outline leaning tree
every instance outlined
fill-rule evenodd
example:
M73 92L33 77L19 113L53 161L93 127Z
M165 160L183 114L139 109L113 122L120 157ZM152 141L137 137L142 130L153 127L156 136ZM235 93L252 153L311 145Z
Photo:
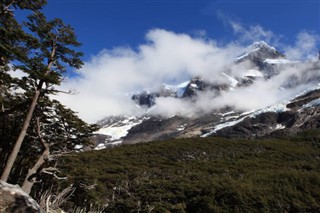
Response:
M13 138L16 137L16 132L21 121L20 118L22 111L26 111L25 107L30 101L25 99L19 94L14 92L19 87L18 83L19 81L11 76L8 72L14 70L13 62L19 62L26 58L28 50L26 44L28 37L23 28L21 22L18 22L16 18L17 13L21 12L22 10L32 12L38 11L46 4L46 0L0 0L0 39L1 37L0 46L0 103L1 107L0 112L0 152L2 163L1 161L0 169L3 170L3 164L6 160L8 156L8 153L11 148ZM12 119L13 116L16 119Z
M55 19L47 22L45 15L37 11L28 17L28 21L24 23L25 28L24 33L24 41L22 45L25 49L25 53L19 58L18 62L12 64L13 69L18 69L24 72L26 75L18 84L25 92L25 96L27 100L29 99L27 111L20 131L12 151L8 157L1 176L1 180L7 181L22 144L27 134L28 129L33 119L35 110L40 98L56 92L54 86L59 85L63 79L63 75L68 67L75 68L80 68L82 64L81 57L82 53L73 49L80 45L71 26L64 24L61 19Z

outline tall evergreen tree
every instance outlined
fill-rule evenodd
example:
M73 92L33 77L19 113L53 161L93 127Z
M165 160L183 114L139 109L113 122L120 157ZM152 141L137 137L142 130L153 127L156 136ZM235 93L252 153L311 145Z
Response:
M25 110L25 105L29 104L29 100L25 98L20 94L13 92L19 87L19 83L18 79L12 78L8 71L11 71L15 69L13 62L19 62L27 57L27 47L26 45L28 37L22 28L22 24L16 20L16 14L23 10L32 12L40 10L46 3L46 0L0 0L0 76L0 121L1 125L0 136L0 153L2 161L7 160L8 153L12 146L12 140L16 135L16 131L19 127L21 122L20 118ZM3 166L2 162L0 168L2 171Z
M82 64L80 58L83 54L72 49L79 46L80 44L76 39L76 37L71 26L64 24L61 19L55 19L51 21L47 21L45 16L39 12L35 12L33 15L29 16L29 21L25 23L25 25L31 33L27 34L25 46L28 50L26 55L20 59L20 63L14 67L23 71L28 75L20 85L24 89L28 92L32 100L23 123L23 125L13 149L9 156L1 176L1 180L7 181L15 160L17 156L30 124L35 110L40 97L47 94L54 93L53 85L59 85L62 79L62 74L66 71L66 67L80 68Z
M12 61L18 61L26 57L27 51L25 43L26 43L27 39L26 33L23 30L21 24L16 20L15 15L16 11L24 10L35 11L39 10L46 4L46 0L0 0L0 64L0 96L1 112L0 116L3 116L4 114L8 114L13 111L13 110L7 100L13 98L8 91L16 84L8 73L9 70L15 67L9 66Z

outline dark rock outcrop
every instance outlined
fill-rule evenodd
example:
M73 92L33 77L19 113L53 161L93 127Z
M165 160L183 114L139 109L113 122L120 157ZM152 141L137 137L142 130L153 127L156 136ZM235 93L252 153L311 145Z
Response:
M18 186L9 184L2 181L0 181L0 212L3 213L7 212L14 213L40 213L41 211L40 207L39 206L35 200L33 199L27 194Z
M294 135L298 133L307 129L315 129L320 128L320 104L319 100L320 96L320 90L317 89L309 92L294 99L286 105L288 111L278 112L265 112L260 114L256 116L249 116L240 122L232 126L229 126L218 131L211 135L219 136L228 137L234 137L249 138L262 137L277 136Z
M304 95L298 97L294 99L288 104L285 106L290 109L295 109L299 108L308 103L316 99L320 98L320 91L319 89L308 92Z
M201 79L202 78L196 77L192 79L191 79L184 92L182 96L184 98L192 98L196 97L197 93L197 92L208 91L214 92L218 95L221 91L226 90L229 88L229 85L225 84L221 84L211 83Z
M155 103L155 99L158 97L160 97L159 93L148 93L144 91L145 92L143 92L139 94L135 94L132 96L132 100L136 102L138 105L143 106L150 107L154 105Z
M175 116L175 117L164 119L160 117L153 117L130 129L128 134L125 138L123 142L123 143L128 144L151 141L160 140L162 140L174 138L178 136L179 132L176 128L186 123L188 123L188 118L178 117L180 116Z
M249 117L245 119L237 124L233 126L227 127L220 130L214 135L225 137L229 137L252 138L256 138L265 137L278 131L287 128L291 128L297 119L296 113L288 111L289 112L268 112L260 114L255 117Z
M149 108L156 104L156 99L160 97L172 97L177 98L177 92L167 88L163 87L162 86L158 92L150 92L152 93L145 91L132 95L131 99L138 105Z

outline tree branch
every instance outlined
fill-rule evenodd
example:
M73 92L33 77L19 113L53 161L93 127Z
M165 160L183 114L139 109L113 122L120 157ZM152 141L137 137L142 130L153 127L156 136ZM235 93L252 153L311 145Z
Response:
M74 95L78 94L78 91L74 90L65 91L53 89L50 89L51 92L57 93L61 93L70 95ZM49 89L46 89L46 91L49 91Z
M54 176L56 179L63 180L67 179L69 177L60 177L56 175L56 172L60 172L57 168L51 167L47 167L49 168L43 168L41 171L41 173L49 174Z
M50 153L50 149L48 144L47 143L43 138L41 134L41 130L40 119L38 116L36 119L37 131L36 129L38 137L41 143L44 148L44 150L41 155L37 161L31 169L29 169L28 173L23 183L22 188L25 192L29 194L33 185L37 180L37 177L42 169L41 168L48 158Z
M49 144L45 141L41 135L40 119L39 117L36 118L37 126L37 134L40 141L43 146L46 150L49 150ZM49 153L48 151L48 156L46 156L48 159Z
M8 5L4 7L4 11L9 11L9 8L13 5L11 4L15 3L15 0L12 0L12 2L8 4Z

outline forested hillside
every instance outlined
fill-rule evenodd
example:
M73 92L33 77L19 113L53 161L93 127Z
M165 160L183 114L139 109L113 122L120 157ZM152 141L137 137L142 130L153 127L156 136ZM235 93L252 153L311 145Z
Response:
M293 138L285 139L244 140L217 138L203 138L181 139L132 145L126 145L111 149L74 154L62 158L59 163L61 170L69 178L59 185L63 188L74 182L76 190L66 206L76 205L88 208L98 207L105 212L316 212L320 211L320 141L318 130L309 130Z

